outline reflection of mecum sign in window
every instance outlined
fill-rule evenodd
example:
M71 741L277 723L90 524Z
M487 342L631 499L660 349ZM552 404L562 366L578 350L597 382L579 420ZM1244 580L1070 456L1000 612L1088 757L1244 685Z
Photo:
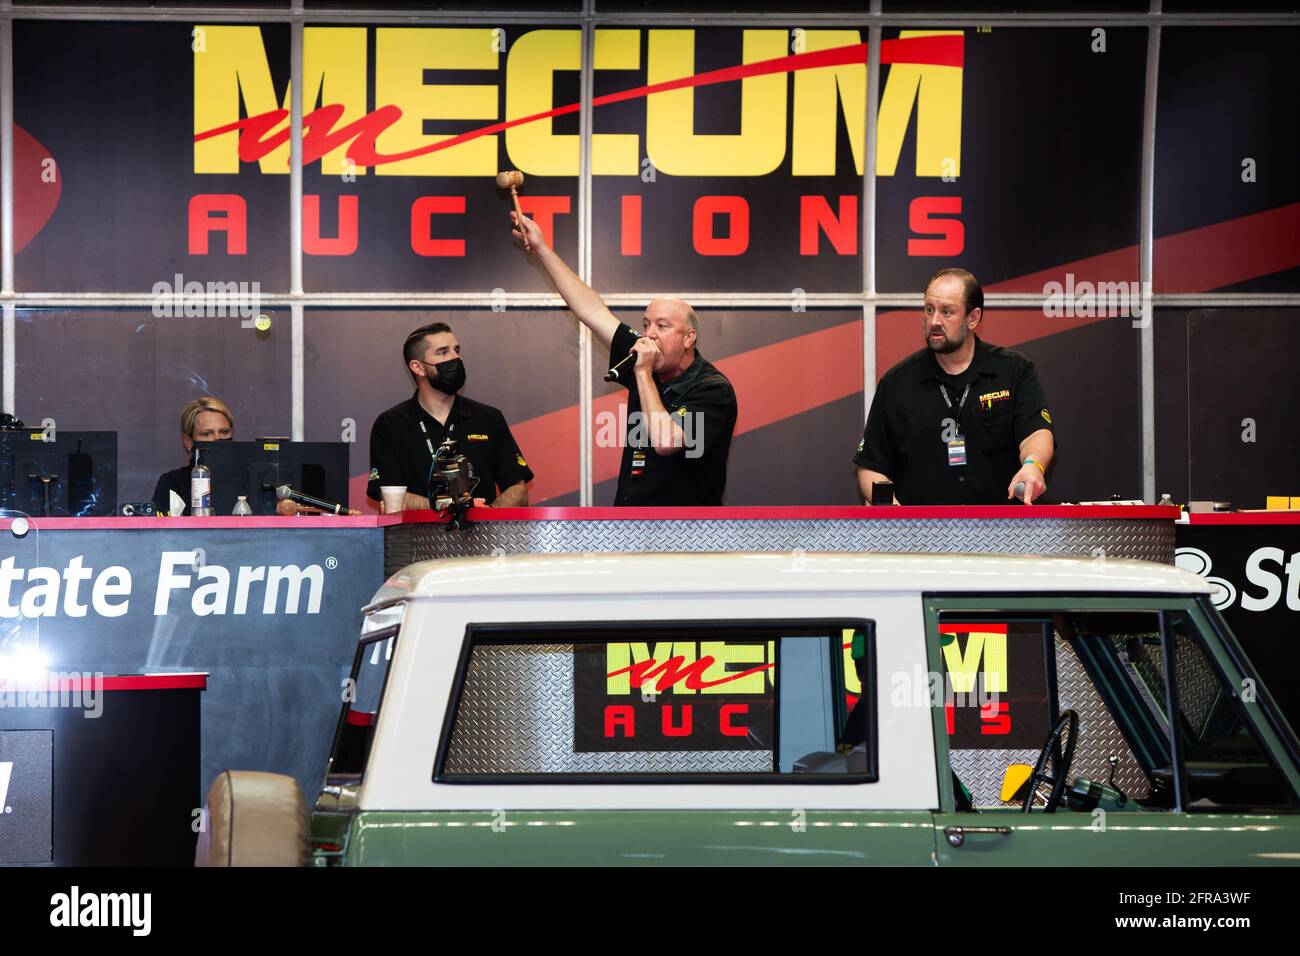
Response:
M1041 621L965 622L946 620L939 625L944 676L943 699L947 729L954 749L1019 749L1040 747L1050 725L1047 691L1044 627Z
M587 643L574 647L574 748L578 751L739 750L772 750L775 674L775 641L665 641L652 643Z
M548 627L543 637L519 630L476 637L456 695L439 774L442 780L486 775L589 774L781 774L810 772L795 767L806 756L834 754L842 745L850 708L857 703L860 686L848 654L855 628L841 625L645 625ZM858 626L860 655L872 654L867 626Z

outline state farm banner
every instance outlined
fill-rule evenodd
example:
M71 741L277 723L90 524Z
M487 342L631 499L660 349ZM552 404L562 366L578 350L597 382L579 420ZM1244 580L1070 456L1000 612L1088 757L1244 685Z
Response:
M939 625L945 682L943 702L951 747L955 749L1040 749L1050 727L1044 635L1045 625L1037 622L965 623L948 621Z
M266 770L294 775L307 792L319 784L361 624L360 611L383 580L381 530L296 528L284 535L261 530L124 529L61 531L31 529L24 538L6 532L0 539L0 656L53 673L120 675L168 671L207 672L211 676L202 697L203 787L223 768ZM0 695L0 706L23 706L22 695Z
M1189 524L1176 526L1176 565L1203 577L1216 589L1211 601L1226 621L1292 726L1300 728L1300 686L1294 677L1294 638L1300 631L1300 524L1293 521L1294 515L1280 513L1274 523Z

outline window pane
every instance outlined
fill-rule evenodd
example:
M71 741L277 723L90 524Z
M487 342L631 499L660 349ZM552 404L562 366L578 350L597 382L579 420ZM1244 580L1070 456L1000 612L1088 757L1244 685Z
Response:
M1000 797L1005 772L1011 764L1035 764L1056 716L1069 709L1079 718L1075 751L1069 774L1071 784L1082 779L1109 787L1114 809L1169 809L1168 791L1152 802L1153 781L1158 777L1169 780L1168 733L1163 716L1163 680L1160 665L1158 618L1155 612L991 615L976 615L948 612L941 617L940 629L951 768L977 807L1020 806L1022 794L1005 803Z
M571 506L578 504L580 422L576 323L568 313L555 310L475 310L319 309L306 310L303 333L305 439L309 441L351 441L349 506L374 514L378 503L366 497L370 457L370 434L380 413L412 397L414 384L403 360L403 342L410 331L437 321L449 324L460 346L468 378L461 395L500 410L534 477L528 487L530 505ZM501 489L484 489L475 493L491 501Z
M865 668L870 650L866 629L857 643L862 668L854 667L854 628L834 627L793 634L796 628L748 628L648 630L628 641L628 631L605 635L579 634L577 640L537 644L521 633L482 641L473 648L461 690L441 778L553 774L652 774L665 776L732 774L860 774L867 773L871 698L862 699L857 671ZM845 680L846 659L855 675L851 684Z
M1010 763L1033 763L1050 729L1047 670L1045 657L1044 622L1019 620L981 621L945 614L939 625L944 680L942 690L952 769L977 806L999 806L1002 776Z
M1186 615L1180 612L1172 618L1174 665L1189 811L1294 807L1296 803L1287 784L1245 718L1238 695L1224 682L1192 635L1194 626Z
M357 663L351 679L352 683L347 689L353 696L351 700L345 700L342 721L338 731L329 766L329 776L360 775L364 770L378 717L379 708L397 638L391 637L368 642L360 648Z

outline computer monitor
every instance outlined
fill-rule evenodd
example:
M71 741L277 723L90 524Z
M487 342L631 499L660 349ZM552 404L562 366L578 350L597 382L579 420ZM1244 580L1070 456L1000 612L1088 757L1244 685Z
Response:
M329 501L346 505L348 498L348 472L349 444L342 442L292 442L280 440L194 442L201 451L201 459L211 470L213 515L231 515L238 496L245 495L254 515L276 515L276 487L287 484L295 490Z
M20 428L0 430L0 507L9 512L35 516L70 517L108 516L115 512L117 504L117 433L113 431L66 431L58 429Z

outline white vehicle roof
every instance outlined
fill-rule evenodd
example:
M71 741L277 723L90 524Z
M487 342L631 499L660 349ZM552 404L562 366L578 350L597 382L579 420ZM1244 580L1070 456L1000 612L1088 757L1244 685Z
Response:
M552 595L603 596L636 591L647 584L658 590L670 589L674 595L791 592L919 592L1152 593L1209 594L1213 589L1205 579L1174 566L1126 559L991 555L809 553L599 553L535 554L434 560L412 564L390 578L375 596L375 603L400 598L449 598Z

